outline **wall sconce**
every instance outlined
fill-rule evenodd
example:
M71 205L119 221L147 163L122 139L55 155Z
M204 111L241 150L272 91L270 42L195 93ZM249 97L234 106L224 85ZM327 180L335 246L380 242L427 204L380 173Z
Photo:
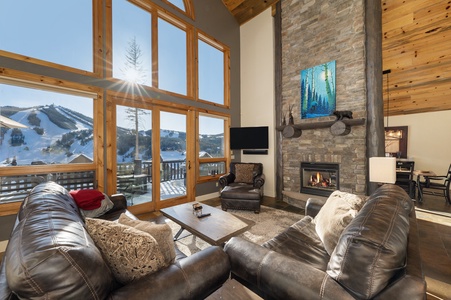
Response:
M389 183L394 184L396 181L396 157L371 157L369 160L369 181L379 183Z

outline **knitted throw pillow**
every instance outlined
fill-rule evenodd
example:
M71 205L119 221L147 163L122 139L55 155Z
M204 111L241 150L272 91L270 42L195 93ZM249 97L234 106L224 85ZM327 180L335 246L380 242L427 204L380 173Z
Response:
M337 190L331 194L322 208L314 219L315 227L317 233L323 243L325 248L329 255L332 254L343 231L354 218L362 207L364 203L364 199L359 196L350 193L342 192Z
M125 284L157 271L164 266L164 258L155 239L147 233L122 224L110 221L98 219L86 218L86 227L90 235L102 253L106 261L113 273L115 277L120 283Z
M175 247L173 239L172 230L168 224L155 224L148 221L139 220L135 220L130 218L126 214L122 213L119 218L118 222L121 224L127 225L139 230L143 231L149 234L154 237L158 244L161 252L164 257L165 262L165 266L168 266L174 262L176 255L175 251Z
M253 183L253 174L254 164L236 164L235 167L235 182L238 183Z

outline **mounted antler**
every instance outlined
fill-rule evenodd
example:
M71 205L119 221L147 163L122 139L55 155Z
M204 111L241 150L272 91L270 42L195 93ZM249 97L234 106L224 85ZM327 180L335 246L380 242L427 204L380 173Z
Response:
M294 124L294 120L292 112L294 107L294 103L293 105L289 105L289 124L292 125Z

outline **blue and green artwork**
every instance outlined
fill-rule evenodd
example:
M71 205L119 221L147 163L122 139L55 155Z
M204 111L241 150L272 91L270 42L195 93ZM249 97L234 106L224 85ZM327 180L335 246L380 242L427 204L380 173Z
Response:
M301 71L301 93L300 97L301 113L301 119L314 118L332 115L336 108L335 70L335 61L331 61Z

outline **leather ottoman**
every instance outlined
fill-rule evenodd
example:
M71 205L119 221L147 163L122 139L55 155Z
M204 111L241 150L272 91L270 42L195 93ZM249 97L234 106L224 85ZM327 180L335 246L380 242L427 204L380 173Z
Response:
M227 186L222 189L220 197L221 199L221 206L224 211L228 209L248 210L252 210L256 213L260 213L260 206L263 195L262 188L255 188L249 185L234 185L232 186Z

